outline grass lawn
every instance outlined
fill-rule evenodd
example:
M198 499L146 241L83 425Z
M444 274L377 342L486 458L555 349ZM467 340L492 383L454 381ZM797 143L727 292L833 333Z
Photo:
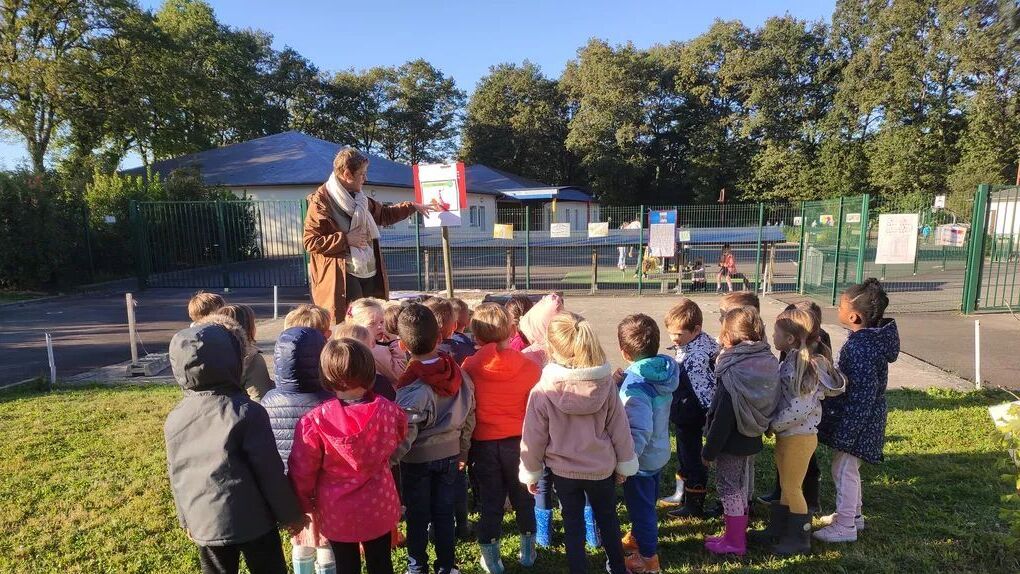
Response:
M26 390L0 394L0 516L0 572L150 572L169 573L197 571L197 553L177 525L165 470L162 423L181 393L174 387L64 388L48 394ZM865 506L869 526L855 545L816 545L814 555L781 561L757 550L743 560L719 560L703 550L702 537L719 529L719 521L682 523L662 515L660 557L665 571L681 573L720 572L792 572L815 573L888 572L1020 572L1020 549L1006 541L1007 528L998 517L999 496L1007 490L999 478L1006 460L984 408L1006 397L984 393L920 392L897 391L889 393L890 411L885 463L863 469ZM566 572L563 548L541 552L535 573ZM457 557L464 571L478 573L476 544L460 544ZM772 486L771 449L758 460L758 490ZM516 539L508 537L502 546L508 571L523 572L514 559ZM831 481L825 480L823 507L832 509ZM407 561L403 551L397 551L395 568L402 573ZM601 571L601 561L592 560L592 573ZM822 449L822 465L829 463L828 453Z

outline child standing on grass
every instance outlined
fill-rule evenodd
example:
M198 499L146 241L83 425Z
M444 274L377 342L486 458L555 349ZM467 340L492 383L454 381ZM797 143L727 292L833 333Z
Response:
M785 355L780 367L781 388L779 405L769 427L770 432L776 435L775 460L782 490L781 499L770 504L770 517L766 530L753 533L759 542L771 543L773 551L778 555L810 554L811 518L802 488L810 461L813 457L817 444L817 427L822 415L822 401L824 397L837 395L843 391L845 381L833 365L827 348L820 345L820 327L812 312L794 308L781 312L775 323L773 341L777 350Z
M626 480L623 487L625 501L632 527L622 541L628 571L634 574L657 574L660 570L658 551L658 520L656 508L661 470L669 460L671 449L669 431L670 413L673 396L679 384L679 369L673 357L658 354L660 339L659 325L650 317L643 314L635 314L624 318L618 326L618 344L623 357L631 364L624 373L620 393L629 425L639 466L638 472Z
M463 368L475 384L476 400L476 421L470 455L471 476L477 483L481 518L476 529L481 549L481 566L488 574L500 574L504 571L499 544L505 511L504 504L508 497L514 512L520 538L520 563L526 567L534 565L536 558L536 524L534 499L517 478L522 430L529 393L541 376L541 368L507 345L512 332L509 316L503 307L493 302L478 306L471 323L471 329L480 347L477 353L464 361Z
M553 317L563 309L564 303L561 295L551 293L546 295L531 307L518 321L517 329L525 340L529 341L529 345L522 350L524 355L543 368L548 361L546 346L548 328Z
M293 449L289 461L289 475L303 509L315 516L315 521L332 546L339 574L360 574L362 551L369 574L393 574L390 548L391 532L399 520L401 505L389 466L390 457L406 434L406 418L398 406L370 391L375 379L375 362L368 348L359 342L347 338L330 341L323 350L321 364L323 385L335 394L335 398L326 401L303 416L297 425Z
M716 362L717 390L707 416L706 440L702 455L706 463L716 462L717 467L716 478L719 495L723 503L725 530L722 536L706 537L705 548L715 554L745 554L749 496L747 480L749 466L753 470L753 456L762 450L762 434L766 431L779 399L779 382L778 363L765 339L764 325L756 309L746 306L730 310L723 317L720 341L722 348Z
M180 525L199 548L199 558L203 574L237 574L242 554L252 574L286 574L287 570L277 527L283 525L292 532L300 530L307 522L285 474L265 409L250 399L240 385L245 338L240 326L230 318L220 317L221 324L203 324L180 331L171 339L169 353L175 379L185 394L167 418L164 429L169 479Z
M400 462L403 500L406 506L408 569L409 574L427 574L430 570L427 551L428 528L431 523L435 538L435 574L449 574L456 571L455 558L455 512L458 476L466 467L475 421L474 384L450 356L436 351L440 336L438 324L432 312L421 304L410 304L399 315L398 330L400 348L411 355L411 360L397 387L397 403L408 417L408 433L392 458Z
M607 570L612 574L624 574L626 570L616 509L616 487L638 471L638 462L623 406L611 377L612 372L592 325L575 313L564 312L555 316L550 325L547 340L550 359L529 398L523 430L519 478L533 494L537 494L537 483L545 466L552 470L552 480L562 505L569 570L571 574L586 574L584 507L586 495L591 503L594 521L602 533L603 546L608 559Z
M705 514L704 504L706 496L708 473L701 457L706 416L715 394L716 386L714 363L719 347L715 340L702 330L703 316L700 308L693 300L682 298L666 313L665 322L670 339L676 348L676 359L679 364L679 384L673 396L670 418L676 429L678 468L675 493L663 501L668 504L684 504L681 508L669 511L669 515L680 518L703 518Z
M278 450L286 468L294 439L296 426L301 417L333 395L324 389L320 381L320 356L326 343L321 329L329 327L327 315L324 325L291 327L281 332L274 349L274 364L277 386L264 397L262 404L268 414ZM318 574L330 574L335 572L334 556L328 540L320 534L318 522L313 515L308 514L310 525L292 538L292 561L295 574L313 574L318 564Z
M349 305L347 311L348 321L366 328L369 332L373 343L370 349L376 361L378 372L394 383L401 377L407 364L404 354L397 348L387 345L379 345L378 341L385 338L385 329L383 305L382 300L371 298L363 298L355 301Z
M216 310L212 316L221 315L231 318L241 325L246 337L246 347L242 375L242 380L244 387L252 399L258 402L275 386L273 381L270 377L265 359L256 345L256 320L254 311L249 305L228 305Z
M352 323L342 323L335 328L337 339L344 338L352 339L360 342L370 349L374 342L368 329ZM394 387L394 383L381 374L377 369L375 377L375 382L371 390L376 394L393 402L396 398L396 392Z
M836 489L836 513L826 518L829 525L815 532L813 537L826 542L854 542L865 524L862 512L861 462L878 463L882 461L887 413L886 392L889 365L898 358L900 342L895 320L883 318L889 299L878 279L870 278L861 283L851 286L841 296L838 308L839 321L851 331L840 353L838 367L847 378L846 393L823 402L823 416L818 428L819 441L833 449L832 474Z

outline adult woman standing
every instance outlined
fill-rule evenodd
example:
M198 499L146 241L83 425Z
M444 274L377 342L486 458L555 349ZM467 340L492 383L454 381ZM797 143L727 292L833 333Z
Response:
M388 298L388 282L379 243L380 236L378 226L393 225L416 212L426 215L430 210L421 204L405 202L385 207L361 191L366 180L369 158L354 148L345 148L338 153L333 162L333 171L328 180L308 197L308 209L304 224L303 245L310 255L309 270L312 297L315 304L329 310L334 324L343 321L348 302L364 297Z

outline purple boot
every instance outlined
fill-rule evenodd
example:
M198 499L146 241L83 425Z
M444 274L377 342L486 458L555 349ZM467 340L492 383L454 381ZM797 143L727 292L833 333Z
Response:
M706 549L715 554L734 554L742 556L746 553L746 543L748 519L748 515L735 516L727 515L724 517L725 523L725 529L724 534L720 537L710 537L706 538L705 545Z

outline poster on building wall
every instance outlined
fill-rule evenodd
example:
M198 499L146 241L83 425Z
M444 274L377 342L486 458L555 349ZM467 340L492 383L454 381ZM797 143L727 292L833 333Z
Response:
M674 257L676 252L676 232L677 210L651 210L649 214L649 255L656 257Z
M514 229L513 224L495 224L493 228L493 239L507 239L512 240L514 235Z
M588 237L591 238L608 237L608 222L590 222L588 225Z
M571 225L568 221L563 223L552 223L550 226L550 238L569 238L571 234Z
M876 256L875 263L881 265L906 264L913 264L915 259L918 233L918 213L910 214L880 214Z
M467 208L465 167L462 162L444 164L414 164L413 169L416 201L433 209L424 219L424 227L458 227L462 225L462 211Z

